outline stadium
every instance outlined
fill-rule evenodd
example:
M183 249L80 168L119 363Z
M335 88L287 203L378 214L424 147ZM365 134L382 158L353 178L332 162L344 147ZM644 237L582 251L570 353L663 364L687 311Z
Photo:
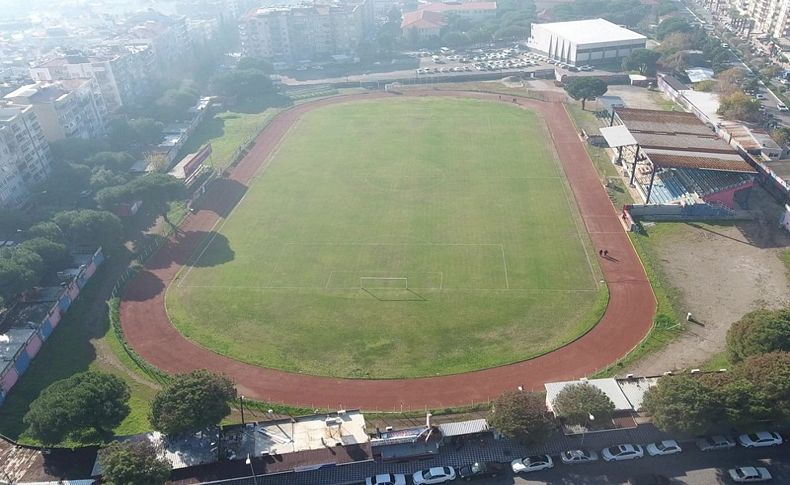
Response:
M203 367L232 376L245 396L266 401L328 408L356 406L382 410L428 406L452 406L485 401L512 387L539 388L544 381L588 376L628 353L650 329L656 303L641 264L562 104L478 93L408 90L398 94L382 93L334 97L299 105L282 113L262 132L248 156L207 191L174 239L146 263L146 267L127 287L121 306L121 322L128 341L146 361L169 373ZM598 257L602 247L612 256Z

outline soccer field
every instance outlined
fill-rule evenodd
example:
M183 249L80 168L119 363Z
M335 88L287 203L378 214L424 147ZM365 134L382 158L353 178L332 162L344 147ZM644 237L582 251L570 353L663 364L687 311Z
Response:
M593 326L604 310L607 295L574 202L555 156L547 129L536 113L518 107L476 100L427 98L364 101L333 105L311 111L293 127L266 167L255 177L240 204L210 235L167 292L167 307L174 324L187 337L208 348L240 360L269 367L320 375L355 377L409 377L455 373L514 362L544 353L576 338Z

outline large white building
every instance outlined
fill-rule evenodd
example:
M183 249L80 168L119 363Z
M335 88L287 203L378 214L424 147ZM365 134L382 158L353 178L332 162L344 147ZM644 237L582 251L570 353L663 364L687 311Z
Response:
M599 64L618 62L636 49L645 48L646 42L646 37L602 19L586 20L539 24L532 24L531 35L527 42L530 49L552 58L572 65Z
M18 105L31 105L34 112L49 142L75 137L87 139L102 137L105 133L107 109L96 80L92 78L59 81L54 83L39 83L24 86L6 95L4 99Z
M317 56L354 53L372 22L372 3L368 0L355 2L340 2L329 4L318 4L287 7L265 7L251 10L240 22L240 36L243 55L250 57L256 57L285 62L290 62L313 59Z
M48 142L31 106L21 106L9 104L0 107L0 206L7 207L16 207L25 203L29 198L31 186L44 181L49 171L51 157Z
M767 34L777 38L787 37L790 33L790 0L743 0L736 5L740 13L751 19L755 23L752 32Z

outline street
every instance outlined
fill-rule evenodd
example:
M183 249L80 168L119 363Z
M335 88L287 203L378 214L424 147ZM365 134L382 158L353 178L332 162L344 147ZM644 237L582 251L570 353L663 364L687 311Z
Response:
M734 483L726 475L727 469L740 466L766 466L774 477L771 483L784 484L790 483L790 454L786 445L774 448L752 449L736 448L727 451L701 452L691 444L685 444L685 450L677 455L658 457L647 457L632 461L608 463L601 461L590 464L581 464L571 466L560 464L550 471L539 472L514 478L506 477L486 481L487 484L533 484L586 484L595 485L628 483L629 478L650 473L663 475L671 479L671 483L679 484L702 485L725 483Z

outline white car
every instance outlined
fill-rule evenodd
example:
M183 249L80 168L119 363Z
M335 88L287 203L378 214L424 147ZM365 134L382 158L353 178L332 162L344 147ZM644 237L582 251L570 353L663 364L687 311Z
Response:
M592 462L598 460L598 456L596 452L582 449L575 450L569 450L561 452L560 455L561 461L566 464L572 464Z
M741 445L747 448L778 446L784 442L782 438L777 432L768 432L765 431L761 432L739 435L738 440Z
M754 97L758 100L765 100L766 98L766 96L761 93L756 93Z
M621 461L642 458L644 455L644 451L640 445L625 444L622 444L603 449L601 455L605 461Z
M669 455L679 453L683 450L681 448L675 440L664 440L664 441L653 443L646 445L647 452L650 456Z
M371 477L366 478L366 485L406 485L406 479L405 475L401 474L391 474L382 474Z
M733 481L740 483L748 483L770 481L772 477L768 470L763 467L737 467L739 468L729 469L728 472Z
M553 461L551 457L547 455L536 455L534 456L529 456L523 459L516 459L511 462L511 467L514 473L524 473L538 471L553 468Z
M696 441L697 447L702 451L712 451L730 449L736 446L736 443L731 438L719 435L702 438Z
M782 103L778 103L777 105L777 109L782 112L785 112L790 111L786 105Z
M426 470L419 471L413 474L413 481L414 485L428 485L444 483L455 480L456 476L455 468L449 467L433 467Z

